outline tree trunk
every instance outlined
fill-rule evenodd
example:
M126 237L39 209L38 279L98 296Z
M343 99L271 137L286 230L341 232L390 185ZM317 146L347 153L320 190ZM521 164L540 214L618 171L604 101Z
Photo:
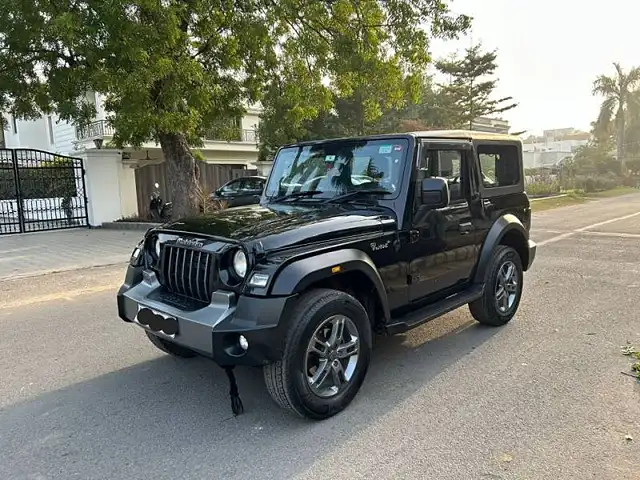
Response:
M190 152L184 135L171 133L160 133L158 135L163 154L167 163L167 173L171 184L167 186L172 193L172 218L176 219L198 214L198 199L197 195L198 187L198 181L196 160Z
M625 176L626 172L626 167L624 155L625 155L625 121L623 107L619 105L619 109L617 117L617 122L616 149L618 161L620 162L620 173Z

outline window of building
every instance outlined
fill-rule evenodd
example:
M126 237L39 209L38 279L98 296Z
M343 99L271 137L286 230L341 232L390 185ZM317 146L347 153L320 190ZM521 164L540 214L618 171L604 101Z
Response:
M17 120L15 116L16 115L12 115L12 123L13 133L16 134L17 134Z
M483 184L485 188L503 187L515 185L519 183L521 174L520 169L520 163L518 159L518 148L514 145L479 145L477 149L478 153Z

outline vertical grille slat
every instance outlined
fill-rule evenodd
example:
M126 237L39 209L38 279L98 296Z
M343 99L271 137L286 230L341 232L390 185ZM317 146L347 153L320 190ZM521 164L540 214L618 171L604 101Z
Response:
M215 283L212 270L215 264L212 254L175 245L163 245L163 274L162 283L169 291L208 303L211 299L212 287Z
M185 271L186 261L187 251L186 249L182 249L182 250L181 273L179 278L181 279L183 292L186 296L187 292L185 275Z
M193 250L189 252L189 270L188 274L189 284L189 291L191 292L195 291L193 290L192 281L193 265L194 253L195 253Z
M171 274L171 270L172 262L174 255L174 249L172 248L166 248L169 253L169 260L167 263L167 273L168 285L169 289L172 289L172 284L171 279L172 281L175 277Z
M205 261L205 266L203 274L204 274L204 288L205 292L209 292L209 273L208 275L209 269L209 264L210 258L209 260L209 255L207 255Z
M202 252L198 252L198 258L196 262L196 294L198 298L201 298L200 280L199 280L201 268L200 269L201 263Z

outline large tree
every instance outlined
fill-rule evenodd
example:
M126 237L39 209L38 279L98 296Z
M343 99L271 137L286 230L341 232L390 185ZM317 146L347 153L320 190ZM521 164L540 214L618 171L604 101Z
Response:
M57 112L63 120L84 124L94 116L94 107L83 100L86 90L105 93L116 144L135 146L152 139L159 143L168 164L176 216L197 212L197 167L190 147L199 145L203 132L225 118L242 113L244 103L259 100L268 77L303 78L297 89L288 85L288 96L308 95L321 107L328 101L320 83L329 80L338 92L358 94L366 77L374 89L391 90L395 79L379 79L391 70L409 72L414 64L424 63L429 35L453 33L469 24L467 16L450 16L445 0L79 0L69 1L36 0L29 2L8 2L0 12L0 109L28 119L44 113ZM283 115L312 119L313 101L283 109ZM377 108L369 101L362 101L366 113ZM359 55L344 55L353 50Z
M267 157L280 145L287 142L323 136L362 135L376 131L380 119L386 111L401 108L410 99L419 98L425 69L430 61L428 50L430 36L450 38L467 29L471 20L465 16L451 16L443 0L408 0L366 1L349 1L335 2L331 18L325 18L325 13L317 13L322 19L317 24L327 27L322 35L309 34L301 41L292 41L286 45L283 61L274 69L263 100L264 110L260 123L261 157Z
M593 87L593 94L603 96L604 100L601 106L599 115L595 125L594 131L597 137L602 137L613 129L616 136L616 146L617 158L621 165L622 172L626 172L625 161L626 146L625 141L625 136L627 125L628 109L637 109L636 105L630 105L639 98L633 95L634 89L640 85L640 67L634 67L626 73L619 63L614 63L615 72L614 76L601 75L594 80Z
M517 106L512 97L492 98L497 86L497 79L493 76L497 68L497 51L483 51L482 45L478 43L465 49L464 54L461 58L445 59L436 62L437 69L450 81L442 85L442 93L448 96L450 100L448 107L452 111L451 115L456 119L457 126L471 129L473 120L478 117L503 113Z
M625 162L630 170L632 170L637 173L640 168L638 168L638 162L640 162L640 89L633 91L630 97L625 134ZM631 161L634 165L634 168L631 168Z

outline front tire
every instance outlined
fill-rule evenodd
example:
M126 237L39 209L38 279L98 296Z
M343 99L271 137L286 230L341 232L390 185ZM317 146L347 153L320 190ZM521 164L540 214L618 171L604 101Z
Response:
M178 357L183 358L192 358L198 355L191 350L173 343L167 341L147 331L144 331L152 344L165 353Z
M371 324L365 309L353 296L340 291L324 289L317 289L304 294L299 300L293 313L282 359L263 368L265 383L272 398L283 408L292 410L301 416L314 420L326 419L345 409L357 394L364 380L369 366L372 340Z
M499 245L495 250L485 275L483 296L468 305L473 317L481 324L492 326L502 326L509 322L516 313L521 299L523 282L523 271L521 259L516 250L509 246Z

